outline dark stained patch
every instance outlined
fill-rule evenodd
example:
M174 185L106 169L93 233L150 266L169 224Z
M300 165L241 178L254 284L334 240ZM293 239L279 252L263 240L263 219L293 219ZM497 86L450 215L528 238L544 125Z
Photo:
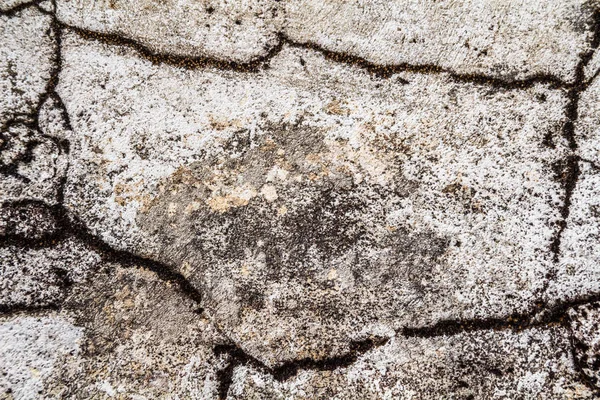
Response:
M407 298L421 297L426 291L422 283L434 280L434 267L442 263L449 241L429 232L414 232L401 224L389 226L388 218L391 211L400 207L400 202L416 190L417 185L403 178L400 167L390 162L391 176L398 177L384 185L365 180L356 182L353 173L332 162L333 156L344 159L341 165L359 169L360 165L345 156L348 149L335 153L347 143L326 138L326 132L299 124L266 127L252 137L247 130L239 130L227 141L206 152L202 160L175 173L161 188L161 194L138 219L138 226L155 237L162 246L161 258L175 266L200 290L204 291L203 306L224 325L238 325L246 312L262 313L273 285L283 284L286 289L281 298L270 300L269 313L286 323L311 315L311 324L318 324L335 335L348 327L339 322L357 316L365 323L407 312ZM230 188L253 187L256 196L219 208L210 207L216 197L227 198ZM308 341L317 344L321 333L303 329L305 324L298 322L296 335L306 335ZM274 167L285 169L287 178L267 179ZM260 194L266 184L274 187L277 197L268 199ZM339 290L338 274L343 274L350 287ZM336 350L324 344L319 350L324 356ZM395 299L388 291L403 291L402 300ZM271 346L278 346L273 338Z

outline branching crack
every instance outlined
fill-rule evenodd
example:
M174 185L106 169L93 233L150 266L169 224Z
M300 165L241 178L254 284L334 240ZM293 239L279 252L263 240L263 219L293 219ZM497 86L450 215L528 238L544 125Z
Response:
M566 122L563 126L562 133L570 149L574 153L578 146L575 135L575 124L579 116L579 102L581 94L587 87L588 83L585 78L585 68L591 60L596 50L600 44L600 11L595 11L593 15L593 23L592 30L594 33L590 43L590 50L585 53L581 58L576 68L574 85L568 91L568 101L565 111ZM577 183L580 174L579 167L579 159L576 155L572 154L562 162L556 165L555 172L559 180L563 185L565 192L564 202L560 211L561 219L558 230L551 243L550 248L554 255L554 261L559 262L561 242L563 233L566 228L571 206L571 199Z
M155 63L161 63L186 68L214 68L244 72L257 72L268 68L270 60L281 52L284 45L316 51L331 60L356 66L367 71L375 77L385 79L401 72L414 72L426 74L446 74L455 81L491 86L503 89L522 89L538 84L547 84L554 88L567 89L569 101L565 111L567 121L562 132L572 152L577 149L574 124L577 119L580 94L591 82L585 81L584 70L600 43L600 12L594 15L594 36L591 42L591 50L583 56L577 66L575 83L569 84L551 75L539 75L522 80L506 80L491 76L472 74L461 74L433 65L419 65L403 64L386 66L375 64L361 57L330 51L312 43L297 43L281 35L277 45L265 55L247 63L242 63L206 58L193 58L159 54L133 40L110 34L103 34L70 26L59 21L52 12L52 24L55 41L55 64L49 80L37 106L37 111L27 123L40 131L39 114L43 104L51 97L61 102L55 92L62 66L62 30L68 29L85 38L132 48L145 58ZM40 201L29 201L39 207L45 207L55 220L58 228L55 232L42 238L30 239L16 235L8 236L0 246L19 246L23 248L40 248L54 246L57 241L70 237L74 237L98 252L105 261L117 262L127 266L142 266L154 272L163 280L176 283L181 291L199 305L202 299L201 293L182 275L174 271L167 265L135 255L129 252L115 249L90 232L84 223L68 213L63 204L64 178L60 186L59 205L50 205ZM486 330L519 330L556 324L568 324L567 310L572 307L600 300L600 292L556 305L539 304L530 313L518 314L505 318L500 318L442 321L428 327L406 327L397 331L397 336L426 338ZM220 398L226 398L237 366L248 365L270 374L278 381L284 381L293 377L301 370L311 370L330 371L350 366L362 355L387 343L390 338L371 338L352 343L350 352L340 356L319 360L306 358L287 362L272 369L234 344L215 346L215 355L228 357L227 365L218 372ZM569 215L572 195L579 176L579 162L584 161L597 168L592 162L571 155L555 169L565 187L565 198L561 213L562 223L551 245L551 250L558 261L562 234ZM33 314L40 312L60 310L58 305L32 307L24 306L0 307L0 315L7 316L24 313ZM27 7L39 5L39 0L22 4L8 10L0 11L0 15L13 16ZM52 138L67 154L69 149L68 142ZM66 124L71 125L66 110L62 107Z

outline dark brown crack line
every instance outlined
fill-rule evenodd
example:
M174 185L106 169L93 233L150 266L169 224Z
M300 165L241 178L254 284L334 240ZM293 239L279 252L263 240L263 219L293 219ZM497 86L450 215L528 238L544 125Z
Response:
M226 399L233 379L233 375L235 368L241 365L251 366L263 372L271 375L277 381L282 382L294 377L301 370L333 371L342 368L348 367L356 362L360 356L371 350L382 346L389 342L389 338L376 337L358 341L351 342L349 351L342 355L318 360L307 358L287 362L277 367L271 368L245 352L238 346L234 345L222 345L216 346L213 350L216 355L227 355L229 359L227 365L217 373L217 379L219 383L218 394L220 399Z
M40 111L45 102L51 97L58 100L62 105L62 100L56 95L55 90L58 83L59 75L62 69L62 57L61 53L62 45L61 29L57 19L54 13L50 13L52 19L50 23L51 27L49 34L50 38L54 44L54 49L52 59L53 65L50 71L50 76L36 106L35 111L32 115L23 116L19 116L3 126L0 135L5 135L4 131L9 128L11 124L22 124L30 129L35 130L39 136L49 139L55 143L60 152L68 154L69 149L67 141L44 134L40 128L39 117ZM26 144L25 152L9 164L0 163L0 175L12 176L20 180L25 183L29 183L29 179L21 175L18 170L21 165L30 163L34 158L34 150L40 143L34 140ZM43 12L48 13L39 7L41 0L22 4L11 9L9 12L1 13L3 15L15 15L19 13L24 9L34 6ZM68 126L70 126L69 118L63 105L62 115ZM8 140L4 140L4 145L8 144ZM56 6L55 1L53 3L54 9ZM62 189L58 191L62 194Z
M9 318L22 315L31 316L45 315L49 312L56 311L60 311L60 307L54 304L41 306L37 306L23 305L19 304L10 306L4 305L0 305L0 317L5 318Z
M134 50L141 56L154 64L164 64L186 69L213 68L241 72L257 72L266 68L269 61L271 59L280 52L284 44L284 40L278 40L278 44L272 48L264 55L247 62L241 62L222 60L214 58L202 57L190 57L164 54L158 53L134 40L115 34L97 32L76 27L57 21L57 25L63 29L68 29L74 32L83 38L89 40L94 40L112 46L116 45L130 48Z
M583 359L582 361L577 355L577 347L582 344L575 338L575 335L572 329L569 329L569 342L571 353L571 357L573 361L575 370L576 370L580 379L585 385L596 397L594 398L600 398L600 389L598 389L598 384L597 379L591 377L583 371L586 366Z
M560 211L560 216L561 218L558 224L559 228L550 245L550 249L553 254L553 261L558 264L560 257L561 242L563 233L567 226L567 222L570 212L572 201L572 196L577 184L580 175L579 160L577 156L571 155L561 162L555 164L554 167L556 177L558 181L562 183L565 193L564 201ZM552 278L555 272L550 270L548 278ZM545 289L541 291L545 293Z
M406 327L398 330L397 334L404 337L432 338L442 336L451 336L465 333L490 330L497 331L510 330L518 332L528 329L567 324L569 320L568 311L569 309L590 303L600 301L600 293L595 293L552 305L540 302L530 311L526 313L516 313L504 318L491 318L460 320L445 320L428 327Z
M591 60L600 43L600 11L596 10L592 18L593 22L591 28L594 33L590 43L590 50L585 53L581 58L576 68L575 79L575 84L568 91L568 101L565 111L566 121L562 129L562 133L571 151L576 151L578 146L575 136L575 123L579 116L579 102L581 94L587 87L587 83L585 79L585 69ZM571 155L564 161L557 165L559 182L562 182L565 192L565 196L563 205L560 211L561 217L558 230L551 243L550 248L554 256L554 262L559 263L561 242L563 233L567 226L567 222L570 212L572 195L576 187L580 175L579 164L579 157ZM550 272L551 277L554 272Z
M596 163L593 161L580 157L579 156L579 160L584 163L588 164L591 168L597 171L600 171L600 165Z
M18 235L7 235L0 243L0 247L13 246L26 249L36 249L53 247L60 241L70 238L75 238L100 254L104 262L114 262L127 267L141 266L156 273L160 279L177 284L183 293L200 305L202 294L190 284L181 274L174 272L168 266L146 258L138 256L126 251L116 250L91 233L80 220L73 216L69 216L63 205L48 205L42 201L32 200L21 200L17 202L5 202L4 204L11 204L24 205L31 204L41 207L45 207L56 223L57 228L55 232L40 239L31 239Z
M482 85L487 85L506 90L528 88L538 84L547 84L554 88L569 88L573 86L550 74L540 74L521 80L509 80L481 74L463 74L431 64L412 64L406 63L391 65L385 65L377 64L355 55L327 50L321 46L311 43L298 43L280 34L277 45L271 48L268 53L247 62L238 62L206 57L188 57L158 53L134 40L117 34L96 32L58 22L63 29L69 29L85 39L97 41L109 45L116 45L128 47L136 51L139 55L155 64L164 64L189 69L213 68L232 71L253 73L268 69L270 60L280 53L286 44L292 47L315 51L323 55L326 59L360 68L365 70L375 77L385 79L402 72L410 72L424 74L447 74L453 81ZM400 78L400 82L407 84L406 80Z
M37 6L45 0L34 0L36 1L31 1L20 4L8 9L2 10L0 10L0 16L11 17L15 16L16 15L22 11L28 8L33 6Z
M566 88L571 86L558 78L548 74L537 74L525 79L509 80L483 74L469 74L461 73L432 64L415 64L405 63L389 65L383 65L374 63L362 57L357 56L345 53L328 50L319 45L310 42L300 43L282 36L282 41L292 47L311 50L321 54L327 59L339 63L348 64L365 70L375 76L383 79L387 79L399 73L406 72L423 74L428 75L447 74L453 81L457 82L491 86L500 89L508 90L529 88L537 84L545 84L549 85L553 88ZM407 80L403 83L409 83Z

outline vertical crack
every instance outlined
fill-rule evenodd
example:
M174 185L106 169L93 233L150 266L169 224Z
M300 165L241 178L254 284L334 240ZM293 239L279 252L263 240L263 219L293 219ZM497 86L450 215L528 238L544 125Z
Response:
M579 163L579 158L575 153L578 147L575 132L575 124L579 117L579 104L581 93L587 88L588 84L585 78L585 68L591 60L600 43L600 10L596 10L592 17L592 27L593 34L590 44L590 49L581 58L576 67L575 76L575 82L569 90L567 94L568 102L565 109L565 113L566 121L562 129L562 134L565 139L572 154L554 166L555 173L558 179L563 185L565 192L565 196L563 205L560 211L561 219L559 223L559 228L551 243L550 248L553 254L554 262L558 263L560 259L560 250L562 237L563 233L567 226L567 222L570 212L572 197L574 191L580 174ZM554 274L554 272L550 272L550 279Z
M591 27L593 32L589 50L582 56L576 68L576 77L574 85L568 92L568 103L565 110L566 121L563 127L562 132L571 153L567 158L555 166L555 173L564 186L565 194L564 202L560 211L561 217L558 231L551 244L551 249L555 265L560 262L561 240L568 223L572 201L573 194L580 176L580 158L576 153L578 146L576 138L576 128L575 124L579 117L579 103L581 95L587 88L594 78L586 82L585 75L585 69L591 60L600 45L600 10L596 10L593 15ZM600 394L596 385L586 375L576 353L576 344L572 330L565 319L564 323L569 334L570 349L574 367L582 383L596 395ZM542 294L544 294L549 284L549 280L553 278L557 271L553 270L549 272Z

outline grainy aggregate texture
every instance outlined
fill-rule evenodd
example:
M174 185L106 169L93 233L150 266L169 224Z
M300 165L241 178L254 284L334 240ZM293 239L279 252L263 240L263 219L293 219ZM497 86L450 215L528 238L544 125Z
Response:
M0 0L0 399L600 399L600 77L600 0L445 0L435 1L279 0Z

